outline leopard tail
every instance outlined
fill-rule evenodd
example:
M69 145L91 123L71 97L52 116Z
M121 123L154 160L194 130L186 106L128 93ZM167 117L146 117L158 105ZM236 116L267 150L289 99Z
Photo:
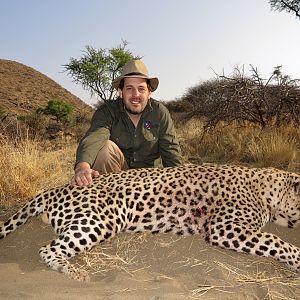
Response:
M34 198L22 207L10 218L8 220L4 222L4 224L0 226L0 239L4 238L5 237L10 233L14 231L19 227L26 223L31 217L40 215L45 209L45 204L43 201L43 197L40 196L42 195L38 195L38 196Z

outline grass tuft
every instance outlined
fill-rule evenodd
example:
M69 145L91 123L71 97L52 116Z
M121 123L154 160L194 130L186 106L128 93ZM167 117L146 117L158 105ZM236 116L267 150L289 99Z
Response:
M26 138L19 140L17 144L13 141L4 138L0 139L0 168L3 172L0 181L0 204L7 206L23 203L43 190L66 182L70 179L72 172L72 166L74 159L75 146L69 146L67 148L47 151L42 148L42 143L37 140L33 140Z

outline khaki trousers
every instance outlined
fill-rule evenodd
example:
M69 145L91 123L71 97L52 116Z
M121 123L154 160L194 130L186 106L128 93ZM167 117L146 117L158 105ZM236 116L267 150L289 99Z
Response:
M92 168L93 169L100 172L100 174L115 172L119 172L123 170L127 170L128 166L126 161L124 155L120 149L113 141L109 140L108 140L105 145L98 153Z

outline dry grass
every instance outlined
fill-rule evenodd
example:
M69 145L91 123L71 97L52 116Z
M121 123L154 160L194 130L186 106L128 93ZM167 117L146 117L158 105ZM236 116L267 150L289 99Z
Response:
M299 144L298 131L292 131L292 128L280 128L272 131L268 130L262 133L256 135L252 135L247 146L247 152L250 159L252 159L255 164L259 166L273 166L281 168L287 168L291 167L296 161L299 150L298 148Z
M298 162L299 150L299 129L291 126L287 126L280 128L275 128L263 130L254 126L242 127L237 124L228 126L221 125L207 132L203 132L203 125L201 121L197 119L193 119L177 130L185 157L185 161L196 162L204 162L246 164L259 167L269 166L286 169L294 171L300 171Z
M277 291L280 286L284 291L287 287L294 288L299 288L299 277L295 272L291 271L286 268L275 265L271 268L273 272L265 271L263 266L266 265L265 269L270 269L271 262L267 261L259 262L252 262L252 268L254 264L258 267L256 271L245 271L246 268L240 268L231 264L226 263L219 261L214 260L212 261L206 261L195 259L191 265L192 268L201 266L207 269L213 269L218 271L219 273L224 274L227 282L224 284L217 286L213 285L201 286L193 291L192 289L192 294L202 296L207 290L216 289L233 289L238 286L244 286L248 285L257 284L268 289L270 294L276 288Z
M242 127L232 125L225 127L220 126L204 134L202 121L193 119L177 129L183 152L185 162L199 163L204 162L224 163L247 164L253 166L271 166L296 171L300 171L299 141L300 129L290 126L262 131L254 126ZM45 141L32 140L20 133L20 137L16 140L11 140L0 134L0 167L4 175L0 179L0 205L9 205L26 201L42 190L68 182L73 172L73 166L75 155L76 143L62 141L59 147L54 147L48 142L47 146Z
M107 272L114 271L125 272L131 276L140 269L135 267L136 258L146 240L150 233L142 233L144 234L132 235L118 235L112 240L94 248L90 251L80 256L80 260L81 259L92 274L99 274L104 276Z
M0 204L7 206L25 202L30 198L34 196L39 192L47 188L59 185L66 182L71 178L72 166L74 160L75 146L68 145L67 148L47 151L41 147L42 143L36 140L31 140L25 137L15 142L2 137L0 140L0 167L2 175L0 181Z

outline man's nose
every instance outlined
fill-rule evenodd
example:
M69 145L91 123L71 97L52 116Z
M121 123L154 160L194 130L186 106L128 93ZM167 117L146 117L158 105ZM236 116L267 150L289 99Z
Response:
M139 94L140 94L138 89L137 88L133 88L132 91L133 96L139 96Z

